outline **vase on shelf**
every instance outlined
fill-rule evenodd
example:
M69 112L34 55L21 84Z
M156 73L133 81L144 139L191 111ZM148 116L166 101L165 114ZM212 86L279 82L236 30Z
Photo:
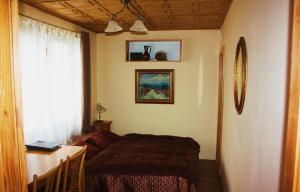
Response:
M145 61L149 61L150 60L151 46L144 46L144 51L143 58Z

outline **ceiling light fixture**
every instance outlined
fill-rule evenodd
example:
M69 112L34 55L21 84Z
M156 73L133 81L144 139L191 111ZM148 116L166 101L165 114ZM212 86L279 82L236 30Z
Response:
M128 6L131 0L123 0L123 8L119 11L117 13L113 13L107 27L106 26L105 32L108 33L112 33L121 32L123 29L118 23L116 20L116 16L124 11L126 8L133 13L129 8L129 6ZM133 32L142 33L146 33L148 30L141 19L137 16L136 16L137 18L133 25L131 26L129 30Z
M137 18L134 24L131 26L129 30L135 32L147 32L148 30L145 26L142 20L138 18Z
M111 19L108 24L108 25L105 30L106 33L114 33L122 31L123 29L117 22L114 18L111 18Z

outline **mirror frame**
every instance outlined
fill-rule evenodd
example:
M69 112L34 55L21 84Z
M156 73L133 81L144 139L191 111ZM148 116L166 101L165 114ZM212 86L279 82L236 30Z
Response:
M240 37L239 41L236 48L235 58L234 67L234 95L235 107L239 115L242 113L245 101L246 92L247 76L247 67L248 61L247 54L246 41L244 37ZM240 55L241 53L242 61L242 81L241 88L240 99L239 101L238 88L238 82L239 78L238 69L238 63Z

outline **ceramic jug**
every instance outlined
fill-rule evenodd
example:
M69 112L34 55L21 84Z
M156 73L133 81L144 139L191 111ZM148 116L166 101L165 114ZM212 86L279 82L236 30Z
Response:
M150 60L151 46L144 46L144 50L143 59L146 61Z

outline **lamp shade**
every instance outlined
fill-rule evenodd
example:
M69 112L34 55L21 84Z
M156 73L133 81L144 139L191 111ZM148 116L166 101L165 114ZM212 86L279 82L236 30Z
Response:
M137 19L134 24L130 27L130 31L137 32L147 32L148 30L144 24L142 20L138 19Z
M108 25L105 30L106 33L113 33L122 31L123 29L115 20L111 19L108 24Z

